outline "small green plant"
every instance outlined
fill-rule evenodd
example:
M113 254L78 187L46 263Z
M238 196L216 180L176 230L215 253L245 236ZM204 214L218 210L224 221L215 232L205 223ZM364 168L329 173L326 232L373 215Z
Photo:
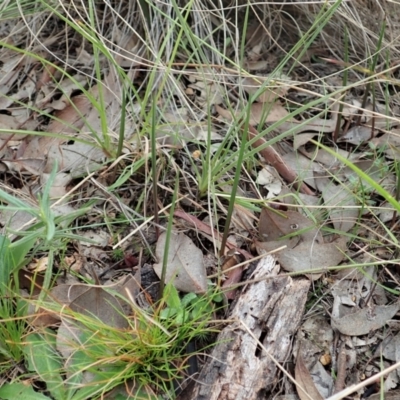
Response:
M55 400L83 400L89 398L97 398L127 382L134 382L136 399L156 399L160 397L150 395L149 387L157 388L158 392L174 394L173 382L180 379L181 374L188 367L181 362L187 357L185 345L197 338L202 338L210 331L209 322L212 318L217 304L222 301L222 295L211 286L206 295L186 294L181 298L173 285L167 284L160 305L167 305L160 312L157 306L153 312L145 311L133 305L133 315L127 318L127 328L119 328L107 325L97 317L85 315L63 308L58 304L49 300L33 302L44 309L63 314L63 320L66 328L59 328L65 333L59 334L49 329L37 330L24 336L22 332L16 333L14 339L23 337L18 344L19 353L13 357L17 362L25 358L28 370L39 381L45 382L47 391ZM22 388L21 383L17 380L4 385L0 390L0 398L12 399L22 390L28 394L28 389ZM69 355L67 361L60 353L60 342L63 347L63 356L66 348ZM37 393L39 399L49 399L45 393Z
M2 375L22 361L24 357L22 342L23 336L26 330L26 321L25 319L27 307L25 302L10 295L10 290L9 295L0 295L0 367L0 374Z
M175 324L180 325L191 322L195 322L204 319L210 318L214 312L216 304L222 303L223 297L221 293L216 292L214 288L210 285L207 294L203 295L199 295L194 293L188 293L181 298L177 290L172 284L168 284L165 289L164 294L164 300L166 304L165 308L160 311L160 320L172 320Z

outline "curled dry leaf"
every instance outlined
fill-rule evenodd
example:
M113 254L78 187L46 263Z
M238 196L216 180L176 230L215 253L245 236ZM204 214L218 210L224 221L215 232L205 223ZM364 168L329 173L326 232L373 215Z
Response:
M200 249L198 249L190 238L183 233L171 234L170 237L169 248L166 250L166 239L167 235L164 231L159 237L156 248L156 253L159 263L154 264L154 270L160 279L161 277L165 251L168 251L168 256L166 268L166 283L172 281L175 287L179 290L184 292L205 293L207 290L207 279L206 272L203 261L203 255Z
M276 170L272 167L268 166L264 166L264 168L259 171L256 181L257 184L265 186L263 187L268 190L267 200L273 198L277 196L281 193L282 189L282 183Z

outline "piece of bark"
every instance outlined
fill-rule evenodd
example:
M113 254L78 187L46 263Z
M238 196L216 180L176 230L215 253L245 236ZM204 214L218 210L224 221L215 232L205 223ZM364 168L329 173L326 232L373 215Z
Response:
M251 284L244 290L237 302L229 319L237 320L223 329L219 335L209 360L203 368L192 391L191 400L259 400L271 389L277 378L278 368L269 355L271 355L281 363L286 363L291 346L291 339L298 328L301 321L309 287L311 281L304 279L293 279L288 276L272 276L268 277L268 273L275 262L272 256L267 256L258 263L253 279L265 278L265 280ZM261 348L255 338L259 340L267 350L268 354ZM255 337L249 334L244 325L248 327Z

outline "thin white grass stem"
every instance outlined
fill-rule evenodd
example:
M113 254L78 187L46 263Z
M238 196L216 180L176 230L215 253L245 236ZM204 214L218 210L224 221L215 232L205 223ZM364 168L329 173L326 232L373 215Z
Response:
M364 387L374 383L376 383L377 379L384 376L400 367L400 361L393 365L374 375L364 381L359 383L360 384L353 385L332 396L325 400L340 400L363 388Z

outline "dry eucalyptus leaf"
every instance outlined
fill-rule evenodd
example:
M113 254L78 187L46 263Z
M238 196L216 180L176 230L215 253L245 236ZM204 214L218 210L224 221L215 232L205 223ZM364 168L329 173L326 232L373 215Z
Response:
M89 286L88 290L75 298L70 304L70 308L74 311L88 316L95 317L102 321L104 324L121 329L127 328L130 325L124 315L124 312L119 301L116 298L101 287Z
M298 236L304 241L309 242L315 241L319 243L323 243L323 238L321 232L315 225L313 221L296 211L276 211L265 208L261 211L259 229L260 237L266 241L277 241L283 236L300 232Z
M168 250L168 258L166 268L166 283L172 281L175 287L179 290L184 292L205 293L207 290L207 280L206 271L203 262L203 255L200 249L198 249L189 237L182 233L174 234L173 232L170 236L169 248L166 250L166 239L167 235L164 231L159 237L156 248L156 253L159 263L154 264L154 270L160 279L161 278L164 255L165 251Z
M318 270L318 276L321 269L337 266L343 260L344 256L343 252L346 247L346 243L345 239L340 239L331 243L320 243L313 241L299 241L296 243L293 238L285 241L256 242L256 246L258 251L262 250L270 252L284 245L288 247L274 254L281 265L286 271L308 274L312 273L312 270ZM317 279L316 274L309 278Z
M339 318L332 317L331 324L333 328L338 330L342 334L350 336L358 336L365 335L384 326L398 311L400 306L399 301L389 306L368 306L365 308Z
M301 400L323 400L323 398L317 389L312 379L310 372L305 364L300 352L299 352L297 357L295 369L295 379L297 383L296 388L298 395Z
M317 179L317 175L315 180L318 189L321 193L324 200L324 204L329 207L328 212L331 220L336 230L343 232L347 232L351 230L358 218L359 212L353 193L343 185L336 185L327 178L321 178Z

